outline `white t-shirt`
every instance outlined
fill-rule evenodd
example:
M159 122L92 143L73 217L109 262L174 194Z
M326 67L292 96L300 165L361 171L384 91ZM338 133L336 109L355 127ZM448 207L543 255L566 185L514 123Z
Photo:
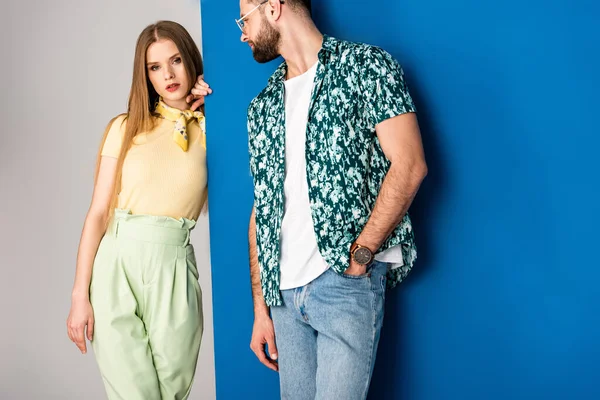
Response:
M285 81L285 129L286 133L285 154L285 162L286 174L284 184L285 205L280 238L280 289L285 290L303 286L317 278L329 268L319 251L310 208L306 168L305 147L309 108L318 62L303 74ZM392 263L392 268L402 266L402 255L400 245L375 255L376 260Z

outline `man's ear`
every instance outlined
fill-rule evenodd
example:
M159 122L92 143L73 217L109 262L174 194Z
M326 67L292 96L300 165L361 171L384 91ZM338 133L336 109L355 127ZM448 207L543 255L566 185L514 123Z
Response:
M267 8L267 17L272 21L277 21L281 16L282 9L282 5L286 1L282 0L269 0L269 3L266 8Z

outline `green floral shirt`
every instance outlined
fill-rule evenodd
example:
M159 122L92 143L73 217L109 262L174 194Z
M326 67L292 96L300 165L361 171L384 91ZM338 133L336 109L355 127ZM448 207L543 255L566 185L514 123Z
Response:
M335 272L342 274L349 265L351 244L355 241L367 222L390 164L382 150L374 128L377 124L396 115L416 111L403 78L403 70L390 54L375 46L344 41L325 35L322 47L318 55L319 61L309 109L305 149L311 213L320 254ZM284 62L272 75L267 86L248 106L248 120L250 167L254 182L254 202L256 213L257 247L263 296L268 306L278 306L282 304L279 286L280 232L284 211L285 150L285 123L284 82L288 67ZM394 287L408 274L416 258L416 250L410 218L406 215L378 252L401 244L404 266L388 271L388 288Z

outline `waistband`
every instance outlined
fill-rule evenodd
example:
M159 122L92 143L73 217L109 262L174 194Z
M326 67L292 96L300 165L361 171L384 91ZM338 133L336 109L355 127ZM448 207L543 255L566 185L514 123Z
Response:
M166 216L160 216L133 214L127 209L116 209L114 216L108 228L107 232L117 238L125 238L153 243L186 247L190 242L190 232L197 225L195 221L184 218L177 219Z

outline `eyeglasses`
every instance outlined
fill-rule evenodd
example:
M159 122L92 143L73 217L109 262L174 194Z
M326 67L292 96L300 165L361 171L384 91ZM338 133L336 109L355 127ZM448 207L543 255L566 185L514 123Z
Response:
M239 19L234 20L242 32L244 32L245 25L245 21L244 20L251 14L261 6L268 2L270 0L263 0L263 1Z

